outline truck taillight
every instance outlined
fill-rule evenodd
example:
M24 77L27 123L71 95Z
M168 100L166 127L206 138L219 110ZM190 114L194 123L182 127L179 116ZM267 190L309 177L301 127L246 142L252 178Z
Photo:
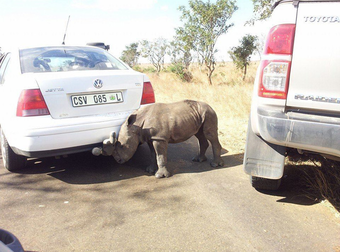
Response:
M290 61L267 61L265 60L261 62L261 75L262 79L260 81L259 96L263 97L272 98L282 99L286 99L287 95L288 81L289 81Z
M30 89L26 90L23 90L20 95L17 107L17 116L22 117L33 116L48 115L50 114L44 99L40 90L41 89Z
M266 59L261 61L260 70L260 75L258 95L261 97L281 99L286 99L288 90L291 62L291 58L293 50L294 37L295 33L295 24L285 24L276 26L271 29L268 35L266 45L264 51L264 58ZM267 55L271 55L267 57Z
M264 50L264 54L285 54L292 55L294 37L295 33L295 24L282 24L284 25L279 25L272 28L269 32L267 39L266 45Z
M144 82L143 91L141 102L141 105L146 104L155 103L155 97L154 93L153 88L150 82Z

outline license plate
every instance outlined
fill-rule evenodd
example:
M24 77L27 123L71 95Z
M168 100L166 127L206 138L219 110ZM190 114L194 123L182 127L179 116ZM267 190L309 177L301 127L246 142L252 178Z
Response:
M109 93L101 93L93 94L75 95L71 96L71 99L73 107L78 107L95 105L104 104L115 103L119 103L123 102L123 96L121 92L111 92Z

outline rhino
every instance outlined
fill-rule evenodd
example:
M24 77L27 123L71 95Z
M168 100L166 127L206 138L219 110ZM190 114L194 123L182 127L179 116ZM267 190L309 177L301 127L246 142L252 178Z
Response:
M110 137L104 140L102 148L94 148L92 152L95 155L113 156L116 161L121 164L129 160L134 154L140 144L147 143L150 149L151 157L151 165L146 168L147 173L155 173L156 178L168 177L171 175L167 168L167 149L169 143L179 143L184 141L195 135L199 143L199 152L192 160L198 162L202 162L208 160L205 155L206 151L209 146L208 139L211 144L213 152L213 159L210 166L214 167L223 166L224 162L221 158L221 145L218 138L218 121L216 113L207 103L190 100L186 100L173 103L157 103L142 107L131 114L122 125L117 140L115 132L111 133Z

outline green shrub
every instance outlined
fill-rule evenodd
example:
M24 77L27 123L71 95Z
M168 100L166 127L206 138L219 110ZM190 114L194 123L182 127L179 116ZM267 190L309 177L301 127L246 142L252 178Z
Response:
M136 65L132 67L135 71L142 72L143 72L143 69L138 65Z
M146 73L155 73L156 71L156 70L153 66L143 67L139 66L141 65L137 65L133 67L134 70L139 72Z
M145 73L156 73L156 69L152 66L148 66L148 67L142 69L142 72Z
M189 82L193 79L193 77L192 73L187 70L182 64L178 63L176 64L171 64L167 69L167 71L171 72L175 74L179 77L182 81Z

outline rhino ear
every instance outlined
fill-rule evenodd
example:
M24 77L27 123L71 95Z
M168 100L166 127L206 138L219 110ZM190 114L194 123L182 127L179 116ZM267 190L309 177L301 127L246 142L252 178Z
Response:
M131 114L128 119L128 126L129 126L136 122L136 119L137 115L135 114Z

